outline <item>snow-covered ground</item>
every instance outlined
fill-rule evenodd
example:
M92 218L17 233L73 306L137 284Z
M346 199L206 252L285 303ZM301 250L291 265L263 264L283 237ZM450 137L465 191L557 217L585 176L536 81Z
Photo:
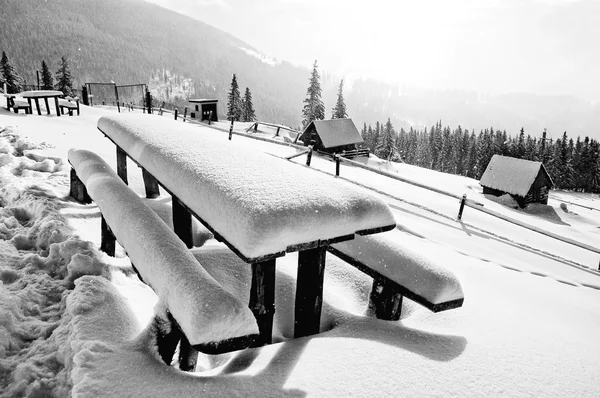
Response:
M597 270L600 255L555 240L466 207L462 222L457 222L458 200L342 164L341 176L388 193L384 198L392 207L404 245L447 267L459 279L466 299L462 308L435 314L405 299L401 321L387 322L364 316L371 279L330 256L327 261L321 334L293 340L293 311L296 255L287 255L278 261L274 345L213 357L201 356L195 373L185 373L163 364L156 353L152 328L148 327L157 300L155 294L139 280L121 248L113 259L98 251L100 224L98 207L78 204L68 197L69 182L67 152L72 147L93 150L115 168L115 147L95 128L99 116L114 115L117 110L82 107L81 116L65 117L12 114L0 108L0 343L0 396L138 396L387 396L600 396L596 375L600 362L600 275ZM370 159L372 165L482 203L484 207L597 248L600 236L600 212L570 203L600 209L599 196L552 192L549 205L529 211L514 210L484 196L476 180ZM212 276L242 301L247 301L250 269L211 239L203 247L191 250ZM233 140L246 140L245 145L279 156L294 154L297 149L234 136ZM129 185L142 196L144 186L136 165L129 162ZM331 174L336 168L330 160L315 156L311 166ZM163 210L167 196L146 202ZM292 160L303 164L304 156Z

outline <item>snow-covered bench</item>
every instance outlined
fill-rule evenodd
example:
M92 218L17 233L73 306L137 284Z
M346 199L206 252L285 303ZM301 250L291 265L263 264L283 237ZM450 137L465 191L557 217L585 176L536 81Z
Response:
M58 102L61 113L64 114L66 108L70 117L73 115L73 111L75 110L77 111L77 115L80 115L80 111L79 98L77 97L66 97L63 99L58 99Z
M124 248L142 279L156 292L159 298L158 313L155 319L157 329L166 324L167 333L159 339L159 351L166 363L170 363L178 341L182 341L180 353L190 346L201 352L213 354L249 347L258 334L258 327L253 315L247 306L222 288L195 259L184 244L175 234L117 175L103 160L90 151L71 149L67 157L90 197L99 206L105 230L107 226ZM182 359L191 366L187 358Z
M395 230L380 234L360 237L352 241L333 244L327 250L374 278L369 304L370 309L379 319L396 320L400 318L402 300L403 296L418 303L435 312L461 307L464 300L464 295L459 281L454 274L442 265L437 263L428 256L423 247L407 244L401 232Z
M16 96L12 94L3 94L6 99L6 109L10 111L12 109L17 114L19 110L23 109L27 115L32 113L31 106L27 101L16 99Z
M326 249L328 244L353 239L355 235L364 235L392 229L396 224L389 207L381 198L353 185L303 166L245 147L241 141L228 141L226 136L208 128L182 124L153 115L123 114L99 119L97 128L117 145L117 171L123 180L127 180L126 159L127 155L142 168L148 197L158 196L158 183L173 196L174 231L191 248L191 216L193 215L243 260L251 265L253 274L249 306L257 319L260 331L259 344L270 343L274 309L275 259L291 252L299 252L295 313L295 337L318 333L319 329Z

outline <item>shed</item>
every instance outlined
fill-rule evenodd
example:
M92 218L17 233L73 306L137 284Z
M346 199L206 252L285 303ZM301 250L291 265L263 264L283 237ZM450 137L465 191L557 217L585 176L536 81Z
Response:
M201 121L207 120L211 122L218 122L217 107L218 99L189 99L189 102L193 104L194 108L191 114L191 118L197 119Z
M316 120L309 123L302 133L299 139L303 141L306 146L312 145L315 149L331 153L352 150L356 150L356 144L364 142L353 121L349 118L342 119Z
M544 165L540 162L514 158L498 155L494 155L490 161L485 171L480 180L480 184L483 188L483 193L498 196L508 193L516 200L520 207L524 207L530 203L536 203L547 204L549 191L553 187L553 183Z

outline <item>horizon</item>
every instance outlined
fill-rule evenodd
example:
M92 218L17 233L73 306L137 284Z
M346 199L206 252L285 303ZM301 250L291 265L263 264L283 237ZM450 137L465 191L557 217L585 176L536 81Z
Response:
M427 0L416 3L403 0L389 4L383 0L349 4L340 0L285 0L281 1L267 0L248 2L237 0L206 0L200 1L144 0L201 21L226 32L244 41L266 56L310 68L316 59L321 74L330 73L344 78L349 87L356 78L376 79L401 86L435 90L465 90L490 95L517 93L558 96L574 96L593 103L600 102L600 81L594 72L600 69L600 53L593 38L600 37L600 27L595 22L595 16L600 15L600 0L487 0L479 1L459 0L452 3L442 0Z

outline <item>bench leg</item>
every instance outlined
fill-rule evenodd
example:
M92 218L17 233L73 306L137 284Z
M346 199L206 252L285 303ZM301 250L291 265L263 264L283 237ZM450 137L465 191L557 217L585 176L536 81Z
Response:
M39 104L39 100L38 98L34 98L35 103L38 115L41 115L40 105Z
M85 186L81 180L77 176L75 169L71 169L70 176L70 196L74 198L77 201L81 203L88 204L92 202L91 198L88 194Z
M190 212L184 207L180 201L176 196L172 196L172 206L173 228L176 234L183 242L189 248L193 248L192 220L192 216Z
M146 198L155 198L160 196L159 186L157 180L149 173L142 167L143 180L145 186Z
M117 174L126 185L128 184L127 167L127 155L124 150L123 150L118 146L116 147L117 169Z
M258 347L266 344L270 344L272 340L272 334L273 318L275 310L274 300L275 294L275 268L276 260L274 259L251 264L252 268L252 277L249 307L256 318L259 330L259 335L252 347Z
M45 106L47 111L47 115L50 115L49 103L48 98L44 98Z
M377 319L396 321L400 319L402 304L402 295L396 292L392 284L384 279L374 278L373 284L369 300L369 312L375 315Z
M319 333L321 312L323 295L323 282L325 265L326 247L319 247L317 248L300 251L298 255L298 271L295 304L294 337L296 338L303 337Z
M106 222L104 216L101 216L101 243L100 250L104 252L109 256L114 257L115 253L115 249L116 239L110 228Z
M193 348L190 344L186 336L182 332L182 334L179 346L179 366L180 370L185 371L194 371L196 367L198 356L198 351Z
M179 326L171 314L167 311L167 319L157 316L155 316L152 322L153 323L152 327L156 329L156 341L159 355L166 365L170 365L177 346L183 334L180 329Z
M57 114L57 116L61 116L61 113L59 109L59 104L58 97L54 97L55 102L55 106ZM48 112L49 114L49 110L48 108Z

